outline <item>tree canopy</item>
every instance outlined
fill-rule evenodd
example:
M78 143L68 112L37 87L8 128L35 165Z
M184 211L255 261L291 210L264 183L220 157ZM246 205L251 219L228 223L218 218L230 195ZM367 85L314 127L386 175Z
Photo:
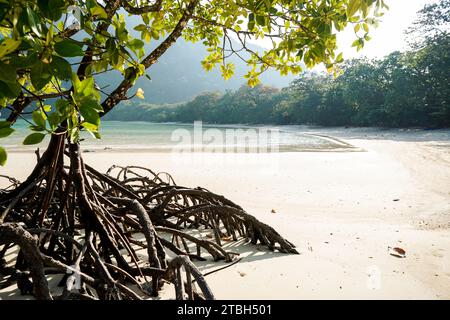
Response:
M6 137L14 131L13 126L16 120L23 115L27 106L33 106L30 128L33 132L24 140L24 144L34 144L42 141L46 134L55 134L67 132L71 142L78 143L80 130L86 130L99 139L100 118L111 110L120 102L135 96L142 98L144 93L138 89L132 96L128 92L138 77L146 75L146 69L154 65L170 46L180 38L194 42L201 41L208 49L209 55L201 62L204 69L209 70L218 65L225 79L233 75L234 65L227 60L232 56L237 56L248 64L249 68L245 77L251 87L258 84L258 76L269 68L274 68L283 74L300 73L302 64L310 67L323 62L331 72L335 64L343 60L342 54L337 52L336 33L350 24L354 25L356 39L354 46L361 48L369 38L368 34L370 26L376 25L385 5L382 0L219 0L201 1L197 0L109 1L79 0L0 0L0 107L12 110L7 120L0 122L0 137ZM122 80L116 88L100 88L95 81L96 75L116 70L122 74ZM253 51L248 44L250 39L269 39L271 47L261 52ZM130 25L125 22L125 15L139 16L138 23ZM144 42L155 42L156 46L149 52L144 51ZM0 147L0 165L6 162L6 151ZM140 38L134 38L128 30L132 28L140 33ZM232 45L237 39L239 47Z

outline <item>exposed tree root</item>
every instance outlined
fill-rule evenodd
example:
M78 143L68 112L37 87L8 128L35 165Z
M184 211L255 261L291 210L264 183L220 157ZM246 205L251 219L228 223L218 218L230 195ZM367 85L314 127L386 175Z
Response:
M51 297L48 286L47 280L44 273L44 268L37 245L37 242L32 235L19 225L11 223L5 223L0 226L0 245L12 243L17 244L20 248L24 260L28 263L33 281L35 289L34 293L38 299L51 299Z
M190 260L206 260L206 252L215 260L232 261L236 253L226 251L221 245L225 242L246 238L254 244L260 242L272 250L278 250L285 253L297 253L293 244L283 238L271 227L259 221L230 200L201 188L190 189L176 185L174 180L168 173L156 173L147 168L112 166L105 175L84 164L77 144L66 145L65 135L53 135L48 148L40 158L31 175L22 183L7 176L12 186L0 191L0 263L10 249L18 245L19 249L13 269L0 264L0 273L14 278L18 270L29 271L33 280L34 294L38 299L143 299L150 296L156 296L166 282L174 284L176 299L214 299L213 295L203 276ZM50 273L64 275L62 284L64 288L62 295L52 297L45 276ZM63 165L67 156L69 166ZM174 258L169 258L168 251Z

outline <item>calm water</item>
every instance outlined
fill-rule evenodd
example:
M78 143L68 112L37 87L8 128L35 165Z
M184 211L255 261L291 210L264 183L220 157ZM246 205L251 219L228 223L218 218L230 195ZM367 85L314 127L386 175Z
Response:
M97 140L87 133L82 133L84 150L101 150L105 149L124 150L142 150L168 152L176 148L182 148L189 151L206 151L217 152L233 150L240 152L263 152L267 151L274 152L329 151L345 149L351 149L351 147L337 140L305 133L300 128L296 130L285 130L281 127L265 126L241 126L178 124L167 124L143 122L131 122L103 121L100 131L102 140ZM15 124L16 131L10 137L0 139L0 144L11 151L33 149L37 146L23 146L22 142L25 136L30 133L27 123L23 121ZM43 148L50 141L48 136L38 147Z

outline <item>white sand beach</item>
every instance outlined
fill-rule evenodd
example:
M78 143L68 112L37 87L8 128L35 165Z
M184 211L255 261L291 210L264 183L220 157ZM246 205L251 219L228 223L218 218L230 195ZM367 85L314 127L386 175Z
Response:
M145 166L157 171L170 172L178 184L192 187L201 186L229 198L263 221L271 225L286 238L297 245L300 255L288 255L266 251L265 247L231 242L226 246L242 254L242 261L226 269L206 277L217 298L226 299L450 299L450 135L448 131L440 133L436 139L432 137L423 139L415 133L394 134L362 133L355 135L323 131L365 151L359 152L316 152L249 154L211 154L203 153L181 156L168 153L97 151L84 154L85 162L103 172L112 164ZM31 152L10 152L7 167L0 168L0 172L23 180L35 165L35 155ZM399 258L389 255L387 247L402 247L406 252L406 258ZM225 264L208 262L199 264L203 273L213 270ZM11 286L0 292L0 299L18 297Z

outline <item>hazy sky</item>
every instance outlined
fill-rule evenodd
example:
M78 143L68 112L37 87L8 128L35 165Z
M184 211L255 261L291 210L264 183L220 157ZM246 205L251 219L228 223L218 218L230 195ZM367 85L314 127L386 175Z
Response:
M371 41L367 42L365 46L361 51L357 52L355 48L351 48L351 44L355 39L353 29L347 30L338 36L338 42L345 58L349 58L361 56L366 56L371 58L383 56L397 50L403 50L406 46L405 37L403 32L409 27L416 17L416 13L426 4L436 2L433 0L384 0L390 8L381 19L382 20L379 27L370 31Z

